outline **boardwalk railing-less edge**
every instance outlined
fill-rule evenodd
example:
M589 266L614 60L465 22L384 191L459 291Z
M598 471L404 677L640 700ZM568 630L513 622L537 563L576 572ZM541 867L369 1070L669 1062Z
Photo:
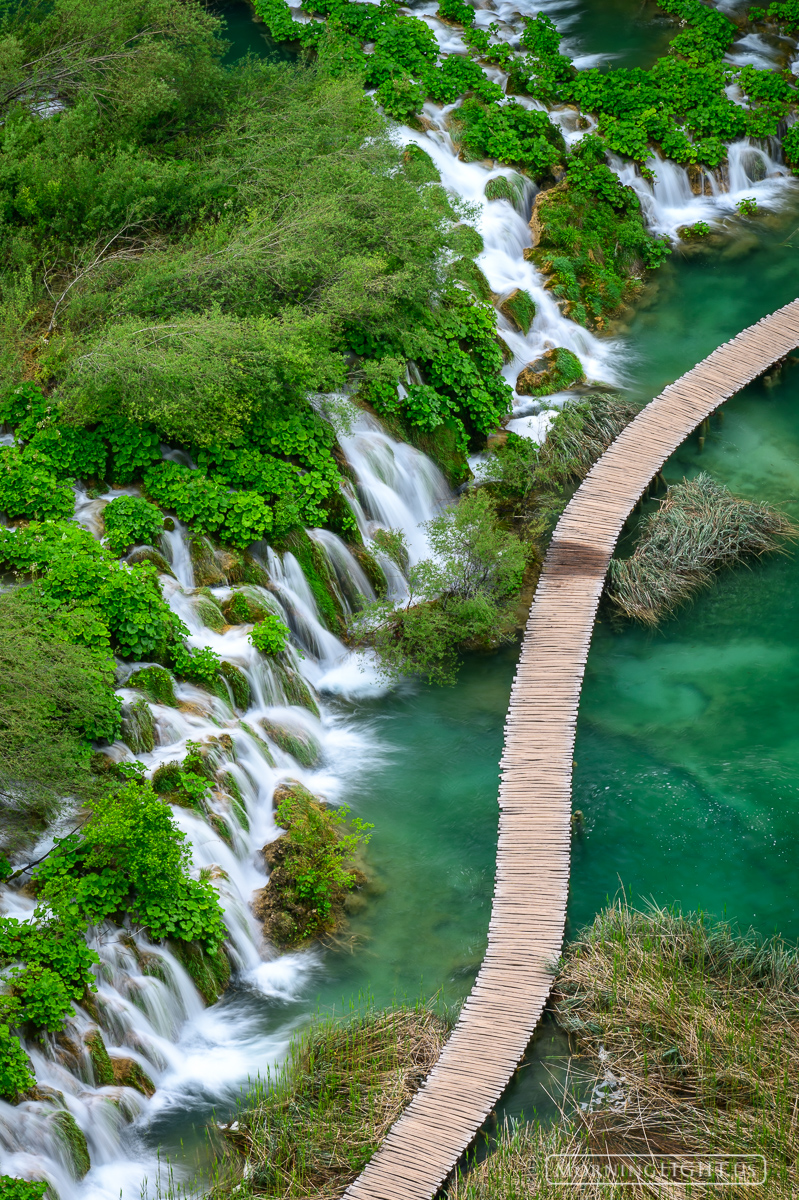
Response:
M793 302L740 333L663 391L634 419L593 467L561 517L551 542L528 621L507 715L499 797L500 813L495 890L485 959L457 1023L432 1072L360 1177L345 1192L349 1200L429 1200L442 1184L502 1093L524 1052L546 1004L562 944L569 879L572 757L580 691L596 612L609 560L627 517L649 483L680 443L723 402L799 345L799 301Z

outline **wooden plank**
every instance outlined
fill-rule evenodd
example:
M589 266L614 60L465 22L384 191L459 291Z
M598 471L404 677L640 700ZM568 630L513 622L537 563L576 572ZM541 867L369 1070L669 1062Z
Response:
M350 1200L430 1200L471 1141L514 1072L546 1003L553 980L552 965L560 951L565 923L569 871L572 755L584 668L609 558L630 511L671 453L719 405L799 345L799 301L792 302L724 344L654 399L620 435L593 467L561 516L549 547L528 620L506 720L499 800L501 811L494 898L485 958L459 1019L434 1069L359 1178L345 1191Z

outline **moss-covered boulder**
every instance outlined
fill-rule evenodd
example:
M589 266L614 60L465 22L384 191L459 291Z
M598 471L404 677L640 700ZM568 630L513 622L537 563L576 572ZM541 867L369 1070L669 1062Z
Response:
M405 173L412 183L420 184L433 182L437 183L441 181L440 173L429 154L416 144L411 143L403 150L403 162Z
M218 633L222 631L227 622L221 608L210 595L196 594L192 599L192 606L199 619L211 630Z
M171 566L163 554L152 545L136 546L126 557L125 561L132 565L144 562L149 562L153 564L159 573L165 574L174 578L174 572Z
M171 951L187 972L204 1001L208 1005L214 1004L226 990L230 982L231 972L230 963L222 947L213 955L209 953L197 942L187 942L175 939L168 943Z
M515 173L509 176L502 175L488 180L485 186L484 193L489 201L505 200L515 207L519 207L524 197L524 179L519 175Z
M303 767L312 768L318 766L321 759L321 747L315 738L306 730L299 727L290 728L285 725L262 717L260 724L268 739L281 750L290 755Z
M155 727L152 713L149 706L144 699L127 704L123 710L122 729L122 739L129 748L133 754L150 753L154 749L155 741Z
M50 1119L49 1124L57 1139L63 1148L70 1172L76 1180L82 1180L91 1168L91 1162L86 1137L77 1124L73 1116L66 1109L53 1113Z
M310 687L302 676L291 664L286 655L275 656L272 662L272 669L280 686L287 704L306 708L316 716L319 716L319 708Z
M174 681L169 671L162 667L156 666L151 666L134 672L127 680L127 686L142 690L150 701L164 705L176 707L177 703L174 691Z
M538 359L524 367L517 378L516 391L522 395L545 396L568 388L585 380L581 363L578 357L566 348L559 347L548 350Z
M230 598L222 603L222 610L228 623L232 625L255 623L263 618L267 612L273 611L263 598L254 588L245 587L234 590Z
M189 548L194 574L195 583L197 587L207 587L222 586L228 581L217 560L213 546L207 538L196 536L190 539Z
M251 702L251 687L246 675L239 667L232 663L223 660L220 665L219 673L228 685L233 699L234 706L242 711L247 711Z
M90 1059L95 1086L113 1086L115 1081L112 1064L101 1033L99 1029L93 1029L84 1035L83 1041Z
M182 767L181 761L174 760L160 765L154 772L151 780L153 788L157 794L162 795L172 792L181 786L180 774Z
M512 291L499 305L499 310L514 328L527 335L536 313L536 303L526 290L517 288Z
M489 281L479 266L475 263L473 259L464 257L456 260L448 267L448 274L468 289L475 298L483 302L491 301L492 291Z
M152 1080L137 1061L129 1057L117 1056L111 1059L115 1082L119 1086L129 1087L136 1090L148 1098L152 1096L156 1089Z
M270 870L269 883L253 897L253 912L263 925L265 935L278 946L287 948L334 931L344 921L349 894L367 883L366 875L352 862L361 834L353 834L343 815L326 805L296 781L289 781L275 791L276 818L285 833L262 848L263 857Z

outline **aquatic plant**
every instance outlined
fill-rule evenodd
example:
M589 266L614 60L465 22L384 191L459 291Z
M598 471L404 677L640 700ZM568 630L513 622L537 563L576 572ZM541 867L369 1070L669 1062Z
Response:
M715 572L740 561L780 550L786 540L795 540L799 531L793 522L783 513L767 504L738 498L704 472L692 479L670 486L657 510L642 520L633 555L627 559L612 558L605 591L617 613L653 627L713 582Z
M103 510L103 519L108 545L114 554L121 555L135 544L156 544L163 528L163 517L157 507L140 498L129 496L120 496L109 503Z
M244 1094L234 1120L222 1129L230 1150L218 1158L215 1182L207 1196L219 1200L229 1195L285 1197L291 1195L339 1196L369 1160L390 1127L410 1101L438 1057L447 1033L446 1021L421 1004L413 1008L399 1006L387 1011L369 1010L346 1019L321 1017L293 1040L285 1066Z
M285 649L289 636L289 629L276 613L266 612L261 619L257 622L248 638L254 646L263 653L270 655L278 654Z

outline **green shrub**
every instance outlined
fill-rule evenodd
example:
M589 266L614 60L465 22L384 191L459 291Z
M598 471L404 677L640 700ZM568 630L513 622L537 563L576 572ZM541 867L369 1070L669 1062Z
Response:
M163 519L161 513L155 506L140 498L129 496L120 496L109 503L103 510L103 517L108 545L114 555L122 555L134 544L156 544L163 529Z
M0 510L4 511L10 519L45 520L68 519L74 510L74 496L68 483L59 481L48 458L37 450L20 450L15 447L0 447Z
M18 1038L12 1035L8 1026L0 1021L0 1097L13 1103L19 1096L35 1084L35 1078L31 1072L28 1058ZM0 1181L0 1195L15 1195L13 1190L6 1191L7 1176L1 1176ZM29 1196L42 1195L45 1185L41 1185L43 1191L35 1192L26 1192L20 1189L17 1193L20 1198ZM11 1181L12 1188L16 1181Z
M89 819L80 832L57 840L55 849L35 871L34 879L42 900L59 912L66 906L94 925L107 918L127 914L147 928L153 938L175 937L188 941L200 941L209 952L216 952L226 935L216 892L209 883L190 878L190 853L183 834L175 825L168 806L157 796L148 782L130 781L116 792L91 802Z
M200 470L196 470L171 462L164 462L145 473L144 485L149 495L163 507L173 510L181 521L191 524L192 528L200 533L217 534L222 540L242 548L263 537L272 528L272 512L261 497L253 492L232 492L222 483Z
M255 626L249 636L251 642L260 652L271 655L283 652L288 642L290 634L288 629L282 620L275 613L267 613Z

